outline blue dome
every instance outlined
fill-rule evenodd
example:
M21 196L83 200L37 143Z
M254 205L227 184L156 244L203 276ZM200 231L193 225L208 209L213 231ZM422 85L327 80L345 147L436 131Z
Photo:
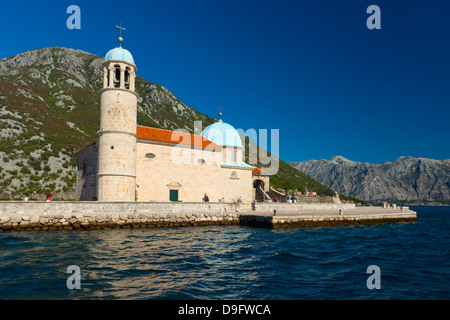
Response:
M108 51L108 53L106 55L105 60L121 60L125 61L134 65L134 60L131 54L128 50L122 48L122 47L118 47Z
M221 121L219 121L213 124L212 124L207 127L202 131L201 135L210 141L220 146L228 146L241 148L243 149L241 138L237 130L232 126L228 124Z

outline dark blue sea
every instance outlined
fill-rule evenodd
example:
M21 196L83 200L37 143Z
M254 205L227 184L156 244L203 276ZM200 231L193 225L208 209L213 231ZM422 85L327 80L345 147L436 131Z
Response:
M0 232L0 299L236 299L243 300L268 299L272 300L327 299L450 299L450 207L410 207L418 213L418 223L394 223L372 226L348 226L302 229L260 229L240 226L188 227L161 229L134 229L116 230ZM66 271L71 264L79 267L81 289L68 289L67 280L72 274ZM366 271L371 264L379 267L380 289L367 289L367 278L372 275Z

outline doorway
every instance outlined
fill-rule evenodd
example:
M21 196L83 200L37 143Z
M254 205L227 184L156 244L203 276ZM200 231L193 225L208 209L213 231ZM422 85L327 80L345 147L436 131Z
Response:
M169 197L170 201L178 201L178 190L170 190L170 194Z

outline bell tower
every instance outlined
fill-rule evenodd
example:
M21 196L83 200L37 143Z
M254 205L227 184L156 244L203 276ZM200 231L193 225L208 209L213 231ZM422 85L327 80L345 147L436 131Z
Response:
M132 56L130 52L122 48L123 37L119 36L118 40L120 45L107 53L103 66L104 76L103 87L100 91L101 98L100 111L100 130L98 131L99 141L98 153L99 159L98 176L98 201L135 201L136 183L136 151L137 137L136 133L137 115L137 101L139 96L135 91L135 73L137 69Z

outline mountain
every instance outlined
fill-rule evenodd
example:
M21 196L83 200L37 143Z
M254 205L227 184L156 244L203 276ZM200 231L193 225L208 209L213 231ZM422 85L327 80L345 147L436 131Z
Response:
M0 198L6 199L23 197L42 198L47 192L57 199L73 199L76 175L74 150L75 151L97 140L97 132L99 128L100 104L99 90L103 84L102 58L87 52L59 47L32 50L0 60ZM136 77L136 90L139 94L137 119L138 124L174 130L183 128L193 133L195 121L202 121L203 128L218 120L201 113L183 103L171 92L162 86L148 81L140 77ZM315 189L330 193L330 190L287 164L280 160L280 170L271 178L276 186L297 187L302 190L306 185L310 191ZM246 139L247 150L254 144Z
M0 198L20 197L28 195L50 193L61 198L73 198L73 188L76 176L74 151L79 149L97 140L97 132L99 128L100 96L98 92L102 85L103 74L102 65L104 59L86 52L58 47L33 50L0 60ZM200 120L205 126L210 124L215 120L185 105L166 88L137 77L136 82L136 90L140 95L138 103L138 124L173 129L183 128L193 132L193 121Z
M312 160L301 162L290 162L291 165L310 177L342 194L373 202L390 201L419 201L450 202L450 160L443 161L430 159L409 157L401 157L393 162L386 162L379 164L362 163L349 160L341 156L335 156L327 160Z
M259 156L257 159L257 164L251 164L264 169L268 172L273 174L270 178L270 186L280 190L296 190L303 192L306 188L310 191L315 191L320 195L335 196L335 191L320 183L301 172L287 163L273 156L268 152L262 149L267 155L267 157L272 157L272 162L278 162L278 165L273 168L267 167L261 162ZM245 136L245 159L256 159L255 153L260 153L259 147L256 145ZM359 199L351 199L355 201ZM349 200L349 199L344 197L344 199Z

